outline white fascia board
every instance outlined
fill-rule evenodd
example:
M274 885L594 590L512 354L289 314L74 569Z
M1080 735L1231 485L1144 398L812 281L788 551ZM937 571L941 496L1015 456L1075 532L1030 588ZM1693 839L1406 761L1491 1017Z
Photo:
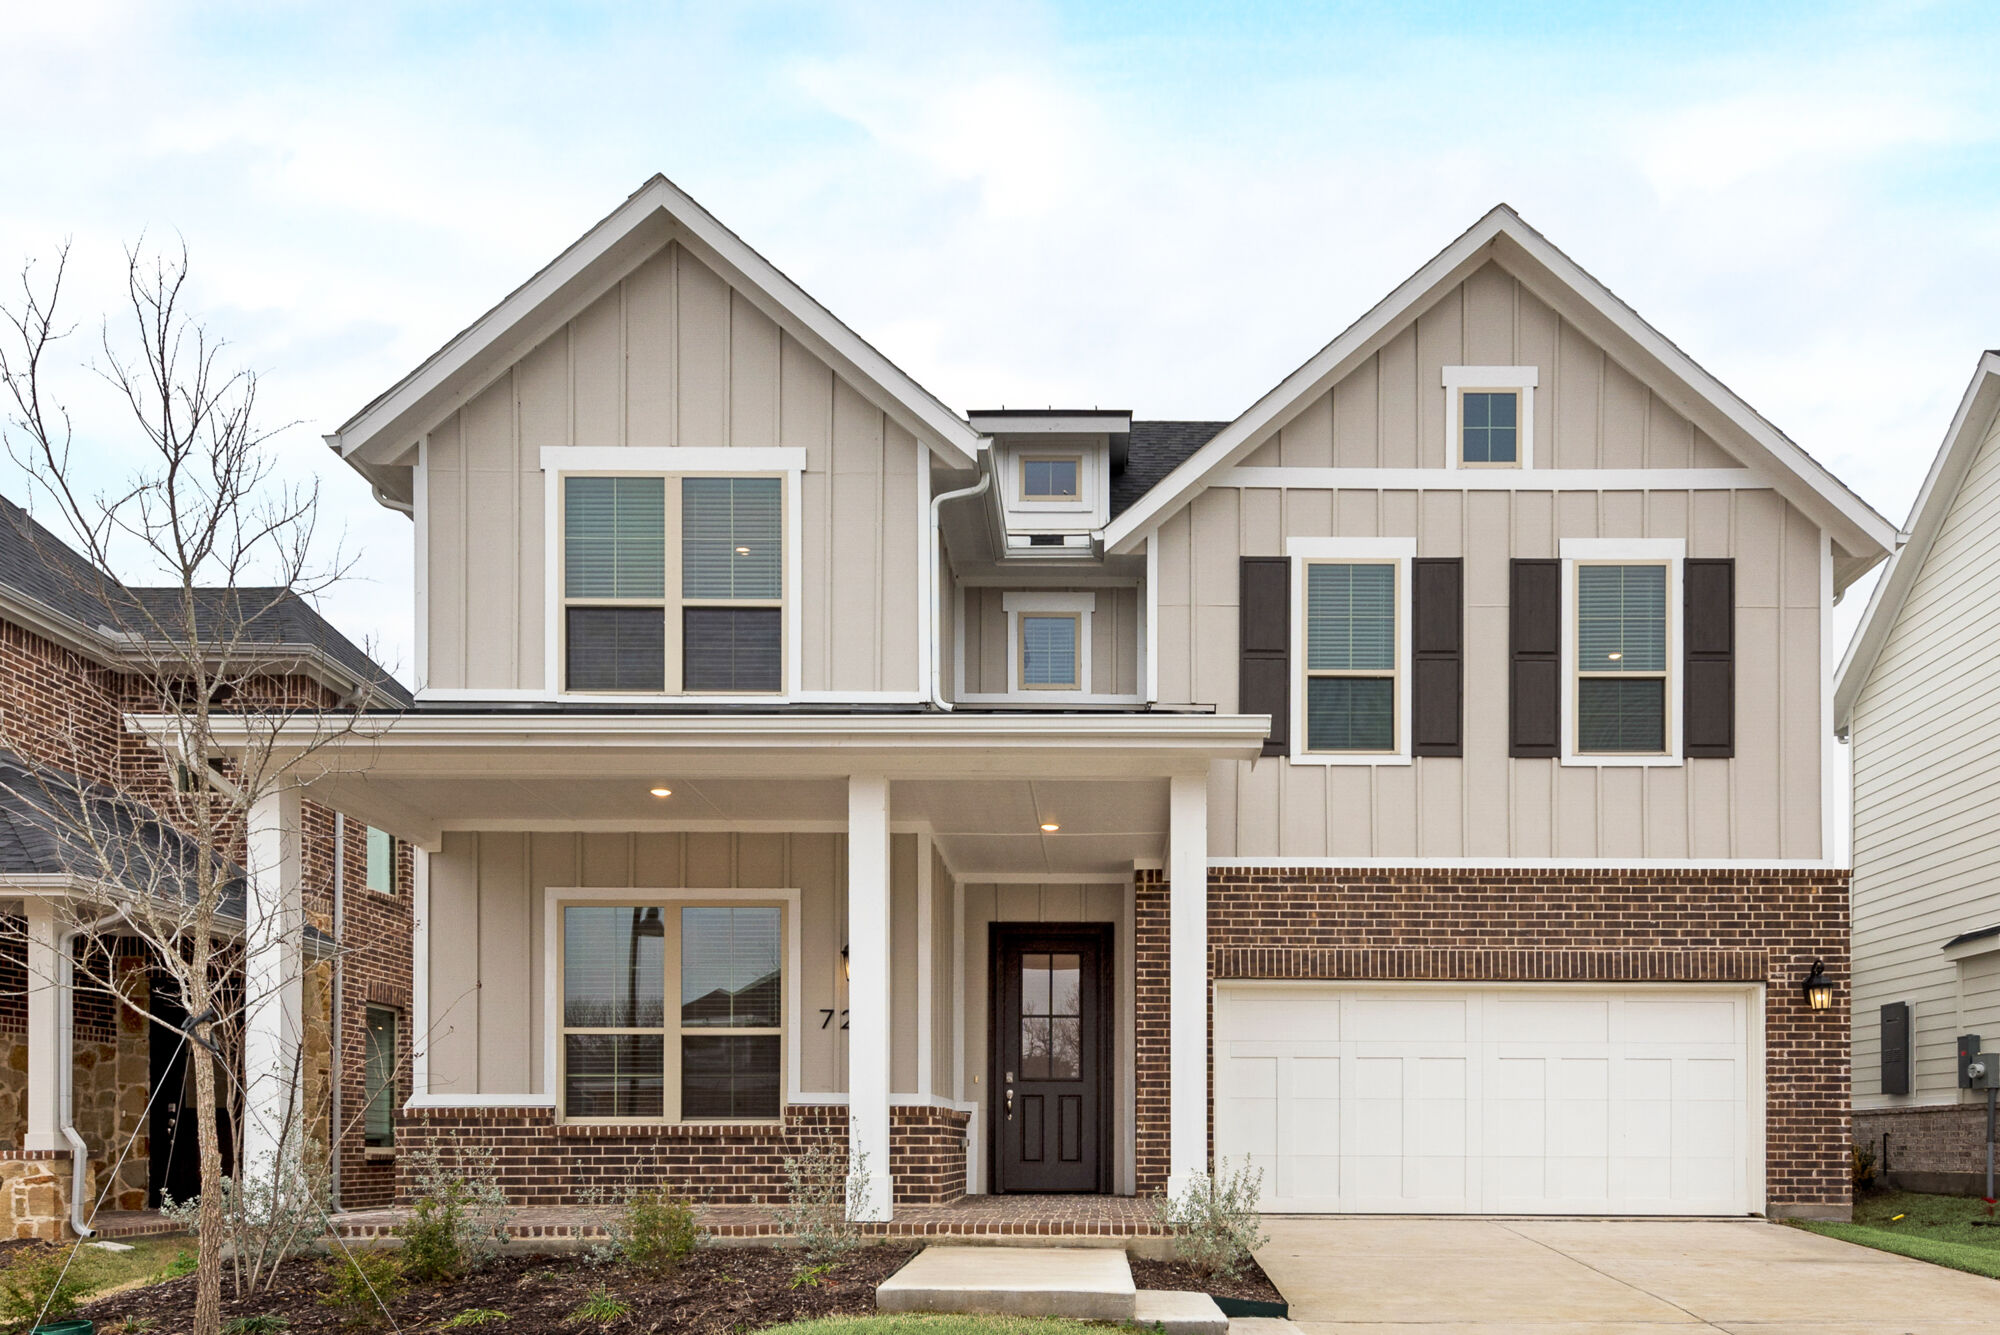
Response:
M981 433L991 435L1075 434L1123 434L1129 432L1132 418L1130 413L1095 413L1064 416L974 413L968 415L970 423Z
M1298 490L1521 491L1561 492L1771 490L1771 481L1750 469L1573 469L1531 468L1513 469L1301 467L1240 465L1219 470L1209 486Z
M587 299L623 277L629 267L671 239L692 241L741 281L743 294L775 317L814 352L881 393L881 406L958 467L972 466L981 438L976 431L665 177L656 175L537 274L326 438L344 459L356 464L383 462L369 457L385 433L451 387L451 383L493 359L508 365L549 332L536 313L580 283ZM409 443L392 437L389 448L399 452ZM448 400L455 403L469 396L469 388ZM671 226L658 225L662 214Z
M1836 675L1834 691L1834 728L1845 734L1851 726L1853 707L1886 643L1978 450L2000 422L2000 351L1983 354L1905 522L1905 539L1878 580Z

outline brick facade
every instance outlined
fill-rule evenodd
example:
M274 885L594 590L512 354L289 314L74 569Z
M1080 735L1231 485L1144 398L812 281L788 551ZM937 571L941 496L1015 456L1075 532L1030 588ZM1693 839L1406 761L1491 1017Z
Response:
M1854 1110L1853 1117L1853 1144L1875 1152L1878 1171L1885 1184L1916 1190L1978 1195L1984 1192L1986 1161L1986 1107L1982 1097L1977 1103Z
M1708 982L1765 983L1766 1187L1771 1213L1843 1213L1849 1208L1848 873L1834 870L1709 869L1671 872L1490 869L1268 869L1213 869L1208 884L1209 978L1288 978L1321 980L1605 983ZM1168 1171L1169 1085L1168 885L1161 871L1140 871L1136 879L1137 1187L1142 1194L1164 1188ZM1798 986L1817 959L1836 985L1837 1006L1823 1013L1807 1009Z
M576 1205L620 1196L634 1188L657 1185L705 1205L781 1204L788 1199L784 1162L819 1146L844 1159L848 1142L846 1108L839 1105L787 1105L782 1121L776 1125L638 1124L620 1126L559 1123L549 1107L421 1109L402 1114L398 1137L406 1154L434 1151L448 1162L461 1146L472 1145L497 1154L501 1183L511 1202L526 1206ZM966 1114L925 1107L894 1106L891 1110L891 1164L897 1204L942 1204L964 1194ZM398 1199L408 1204L412 1185L406 1167Z

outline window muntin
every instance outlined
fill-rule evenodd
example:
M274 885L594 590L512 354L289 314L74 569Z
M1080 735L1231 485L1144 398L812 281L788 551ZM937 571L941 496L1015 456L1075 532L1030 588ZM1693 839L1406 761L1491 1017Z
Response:
M1079 456L1031 456L1021 458L1021 498L1027 501L1075 501L1080 499L1081 461Z
M778 905L676 905L666 903L562 906L562 1115L571 1120L777 1120L783 1109L784 912ZM678 1005L668 1013L669 979L677 979Z
M395 838L387 831L370 826L365 828L365 884L370 890L391 894L395 893L397 850Z
M395 1146L395 1120L399 1105L397 1073L397 1044L398 1016L395 1010L370 1004L364 1010L364 1112L363 1117L364 1147L368 1149L387 1149Z
M582 692L766 694L784 689L784 479L776 476L574 476L563 478L563 660L565 689Z
M1668 750L1669 667L1668 570L1664 563L1622 563L1578 562L1575 571L1576 660L1575 749L1578 754L1661 754Z
M1397 750L1396 705L1399 664L1397 565L1390 561L1307 561L1305 568L1305 737L1307 751L1319 752L1388 753Z
M1021 958L1022 989L1020 1046L1021 1078L1028 1080L1078 1080L1082 1078L1081 1050L1082 1036L1080 955L1072 953L1026 953Z
M1460 462L1463 467L1517 467L1519 463L1520 390L1478 390L1461 390L1460 409Z
M1020 687L1031 690L1076 690L1081 688L1079 669L1080 614L1020 612L1018 629L1020 656L1018 670Z

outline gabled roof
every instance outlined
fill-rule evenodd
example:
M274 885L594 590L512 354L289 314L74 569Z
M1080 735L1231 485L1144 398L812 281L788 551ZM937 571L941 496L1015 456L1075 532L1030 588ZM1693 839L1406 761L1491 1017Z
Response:
M1847 556L1837 563L1836 580L1843 587L1889 553L1897 532L1890 524L1811 457L1504 204L1492 210L1377 305L1201 447L1106 529L1107 551L1132 552L1151 528L1191 501L1214 471L1238 462L1306 404L1379 349L1442 294L1490 260L1498 262L1708 434L1828 531Z
M325 438L330 446L382 491L409 500L405 458L417 435L470 399L497 376L625 276L639 262L673 240L682 243L885 412L956 467L973 465L981 438L969 425L661 174L654 176L548 265Z
M1114 471L1110 483L1110 516L1114 520L1138 502L1200 448L1230 424L1224 421L1132 421L1124 466Z
M1876 585L1859 627L1837 672L1834 701L1835 731L1844 733L1849 727L1853 706L1868 679L1939 534L1955 498L1982 445L2000 421L2000 350L1984 352L1905 523L1905 541L1893 556Z

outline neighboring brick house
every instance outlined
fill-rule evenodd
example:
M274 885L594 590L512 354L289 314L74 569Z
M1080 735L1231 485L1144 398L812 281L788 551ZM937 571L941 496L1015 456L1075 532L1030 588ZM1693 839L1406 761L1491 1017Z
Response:
M415 848L415 1087L404 1125L410 1143L493 1146L520 1200L570 1202L639 1177L717 1199L774 1199L785 1156L829 1139L869 1158L863 1218L967 1192L1152 1192L1247 1155L1275 1211L1846 1214L1846 877L1832 836L1831 609L1836 595L1887 555L1895 529L1505 207L1494 211L1233 421L1149 421L1103 408L951 412L669 182L659 177L327 440L413 527L418 692L408 714L353 741L354 773L328 779L328 799L375 811Z
M145 817L176 777L162 754L126 726L127 715L149 709L141 668L122 660L101 596L114 586L12 502L0 503L0 743L0 909L8 917L0 948L0 1229L8 1236L55 1236L69 1222L72 1151L62 1124L73 1126L85 1147L90 1198L109 1211L158 1205L163 1189L185 1200L198 1183L193 1120L180 1118L177 1087L152 1097L160 1082L184 1079L186 1063L173 1036L84 978L75 985L72 1079L61 1089L59 1053L37 1056L38 1035L61 1034L57 992L47 971L29 969L29 951L61 930L76 860L64 847L75 825L63 809L85 782ZM410 884L407 851L381 889L369 889L367 826L306 801L306 873L300 889L316 962L303 980L316 1125L323 1139L336 1115L344 1128L337 1185L348 1207L387 1203L393 1196L393 1150L369 1152L366 1126L352 1115L368 1101L367 1030L370 1006L401 1017L409 1005ZM279 598L258 631L289 678L272 683L277 690L346 698L363 681L374 683L391 705L408 702L401 687L300 600ZM111 938L125 995L165 1017L181 1013L135 938ZM375 1086L407 1090L407 1058L386 1065L377 1051ZM336 978L343 1056L336 1067L327 1062ZM333 869L337 849L346 851L347 875L336 891ZM338 1071L338 1095L327 1088L328 1070ZM240 896L224 916L241 922ZM123 1155L115 1184L101 1181ZM406 1022L391 1027L407 1050ZM55 1085L37 1091L42 1071ZM223 1136L233 1149L233 1122Z
M2000 777L2000 623L1994 613L2000 573L2000 351L1983 354L1906 523L1907 537L1880 578L1839 674L1835 718L1853 750L1854 1138L1894 1180L1923 1190L1985 1191L1988 1093L1968 1086L1959 1052L1960 1036L1979 1036L1986 1052L2000 1052L2000 891L1992 871L2000 858L2000 805L1993 796Z

